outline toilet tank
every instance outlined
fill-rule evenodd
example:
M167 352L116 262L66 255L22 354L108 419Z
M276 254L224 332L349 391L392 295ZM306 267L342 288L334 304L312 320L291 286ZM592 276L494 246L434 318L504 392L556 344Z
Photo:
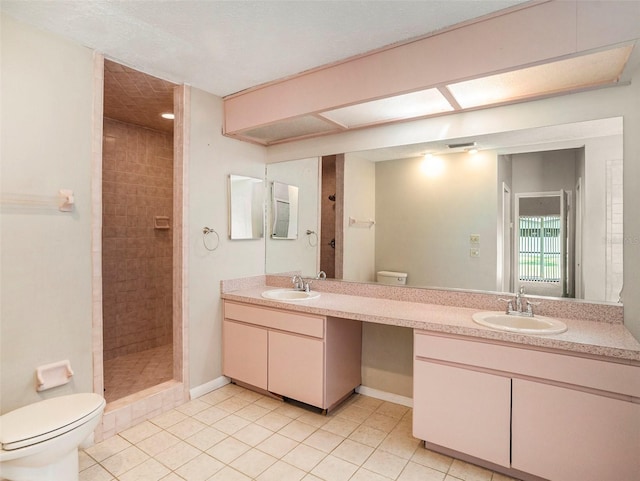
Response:
M391 285L406 285L408 274L403 272L387 271L377 271L377 282L379 283Z

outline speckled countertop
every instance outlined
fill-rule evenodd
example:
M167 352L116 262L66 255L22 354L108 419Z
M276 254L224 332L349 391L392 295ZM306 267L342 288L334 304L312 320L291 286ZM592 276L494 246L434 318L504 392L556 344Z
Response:
M537 347L545 349L559 350L606 358L620 362L629 361L633 364L640 363L640 344L621 323L598 322L562 318L569 328L565 333L553 335L532 335L498 331L476 324L471 317L478 309L361 296L324 292L318 298L303 301L289 302L269 300L262 297L262 292L276 287L263 285L254 286L223 292L221 298L257 305L294 311L411 328Z

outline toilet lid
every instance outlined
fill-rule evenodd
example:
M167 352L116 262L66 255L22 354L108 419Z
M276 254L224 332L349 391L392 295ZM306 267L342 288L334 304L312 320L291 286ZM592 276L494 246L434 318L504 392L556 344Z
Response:
M84 423L96 413L104 408L105 400L96 393L79 393L70 395L61 396L37 402L12 411L0 417L0 440L3 450L7 451L20 448L42 442L65 433Z

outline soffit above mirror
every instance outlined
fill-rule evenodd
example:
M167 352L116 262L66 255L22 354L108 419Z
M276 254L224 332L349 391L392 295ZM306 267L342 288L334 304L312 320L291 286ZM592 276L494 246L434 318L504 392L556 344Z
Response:
M579 2L547 2L478 22L402 45L354 58L343 63L322 68L225 98L225 135L265 145L270 145L389 123L430 117L509 104L592 89L624 84L639 63L635 41L640 35L640 7L630 20L628 8L610 7L607 35L596 29L598 11L588 10ZM630 21L638 26L629 29Z

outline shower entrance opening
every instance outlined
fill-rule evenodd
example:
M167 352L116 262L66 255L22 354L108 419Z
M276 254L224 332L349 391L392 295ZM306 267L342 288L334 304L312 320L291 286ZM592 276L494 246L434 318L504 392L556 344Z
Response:
M104 64L104 104L102 170L102 285L104 396L109 403L174 379L173 312L173 207L174 177L173 122L160 116L164 112L173 112L174 84L131 69L105 59Z

